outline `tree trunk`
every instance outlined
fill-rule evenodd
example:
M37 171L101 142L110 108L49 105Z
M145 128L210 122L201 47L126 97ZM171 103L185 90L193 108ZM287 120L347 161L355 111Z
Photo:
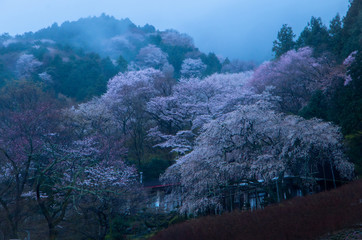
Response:
M323 160L323 170L324 184L324 191L327 191L326 174L325 173L325 163Z
M18 238L18 224L16 220L17 213L16 216L12 215L12 213L10 211L6 202L0 198L0 203L4 210L5 210L7 219L10 225L11 230L10 237L16 239Z
M48 223L49 233L49 240L56 240L57 238L57 232L54 225L50 223L49 225Z
M279 189L278 179L276 179L276 183L277 197L277 201L279 204L280 200Z
M336 185L335 176L332 163L331 161L330 164L332 176L333 183L334 189L336 189Z

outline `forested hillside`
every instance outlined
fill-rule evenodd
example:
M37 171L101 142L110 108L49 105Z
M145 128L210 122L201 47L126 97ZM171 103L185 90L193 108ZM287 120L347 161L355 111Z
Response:
M302 196L333 189L362 176L362 37L361 32L362 0L353 0L345 17L337 15L327 27L320 18L313 17L297 38L288 24L282 26L273 45L274 58L258 66L242 61L219 57L214 53L202 54L195 45L191 37L173 30L160 31L150 25L136 26L129 19L119 20L104 14L99 17L90 17L15 36L4 34L0 37L0 239L23 238L27 232L35 239L104 239L122 239L144 237L161 228L187 217L218 214L238 208L242 210L258 209L297 196Z
M161 70L166 74L176 78L194 76L206 76L218 72L238 72L254 68L253 64L235 60L220 59L213 53L205 54L201 52L194 46L192 38L185 34L181 34L174 30L158 31L151 25L146 25L142 27L137 26L128 19L118 20L104 14L99 17L85 18L72 22L65 22L60 25L54 24L50 27L34 32L30 32L13 37L4 33L0 37L0 86L4 85L6 80L19 79L31 79L45 84L48 88L78 101L90 100L94 96L98 96L106 91L107 81L118 73L128 70L138 70L146 68L153 68Z

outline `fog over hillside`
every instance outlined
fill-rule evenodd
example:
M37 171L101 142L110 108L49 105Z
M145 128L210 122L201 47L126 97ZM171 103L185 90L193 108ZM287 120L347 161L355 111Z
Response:
M185 33L193 37L196 45L204 52L214 52L225 57L236 58L260 62L271 58L271 44L282 24L288 23L298 35L312 16L319 16L327 25L337 12L343 17L346 13L349 1L341 0L320 0L316 1L308 0L303 1L289 0L274 1L262 0L233 0L221 1L217 0L179 1L171 1L161 0L149 1L145 0L127 1L106 0L102 1L88 0L66 1L56 0L51 2L43 0L22 0L16 1L0 0L0 9L4 10L0 13L0 33L8 32L12 35L19 34L29 31L35 31L51 25L55 22L61 24L66 21L72 21L91 16L100 16L103 12L119 19L128 18L137 25L153 24L157 29L163 30L172 28Z

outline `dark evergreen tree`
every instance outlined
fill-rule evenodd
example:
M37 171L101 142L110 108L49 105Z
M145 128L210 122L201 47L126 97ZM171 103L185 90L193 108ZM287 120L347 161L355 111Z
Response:
M362 109L362 54L361 49L357 54L355 60L349 69L349 73L352 79L352 81L343 89L341 91L342 100L345 100L340 105L344 105L339 116L340 122L341 127L345 134L348 145L348 149L349 155L352 161L355 165L356 171L359 176L362 176Z
M316 51L314 53L318 55L319 54L327 50L328 49L329 41L329 34L327 28L322 22L321 18L318 18L312 17L309 23L308 24L301 33L297 41L297 47L299 48L307 46L313 47Z
M342 34L342 22L339 14L338 14L331 20L329 29L330 43L329 50L337 56L340 56L343 47Z
M283 24L283 25L279 32L278 33L277 38L278 39L273 42L273 46L272 51L273 51L276 58L280 57L283 54L287 52L295 47L295 43L293 39L294 39L295 35L293 32L292 28L286 24Z
M6 81L14 79L14 76L12 72L7 69L4 63L3 63L1 59L0 60L0 88L4 86L6 82Z
M128 62L124 59L122 55L121 54L117 60L117 65L118 71L123 73L123 72L127 71L128 67Z
M201 58L203 62L204 63L208 66L207 67L204 74L206 76L210 75L214 73L219 73L221 70L222 66L219 60L215 54L216 53L210 53L206 56L207 55L202 55Z
M102 59L99 55L93 53L85 55L81 58L77 58L74 56L70 57L68 61L64 62L60 56L56 56L50 64L47 70L47 72L51 75L54 82L54 90L57 92L80 101L88 100L94 96L100 95L105 92L108 80L118 73L118 69L116 65L115 67L109 58Z
M222 66L224 66L230 64L231 62L228 57L223 61Z
M326 99L322 91L320 90L316 90L318 91L314 92L307 106L306 106L299 111L299 115L300 115L305 118L308 119L315 117L323 119L326 119L327 116L326 111L327 108Z
M343 58L347 57L350 53L356 50L361 50L362 46L362 0L353 0L347 13L343 21L342 40L343 44L342 57Z

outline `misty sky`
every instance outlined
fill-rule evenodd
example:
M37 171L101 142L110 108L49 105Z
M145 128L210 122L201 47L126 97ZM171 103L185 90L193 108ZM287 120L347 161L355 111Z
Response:
M304 28L312 16L321 17L324 23L328 23L338 13L344 17L348 8L348 0L44 0L0 0L0 33L8 32L12 35L30 31L35 31L48 26L55 22L59 24L67 20L73 21L82 17L95 16L105 13L119 19L127 17L137 25L151 24L161 30L172 28L188 34L194 38L196 46L205 52L214 52L219 55L246 60L254 60L258 62L270 58L272 43L275 39L278 31L284 23L288 23L297 35Z

